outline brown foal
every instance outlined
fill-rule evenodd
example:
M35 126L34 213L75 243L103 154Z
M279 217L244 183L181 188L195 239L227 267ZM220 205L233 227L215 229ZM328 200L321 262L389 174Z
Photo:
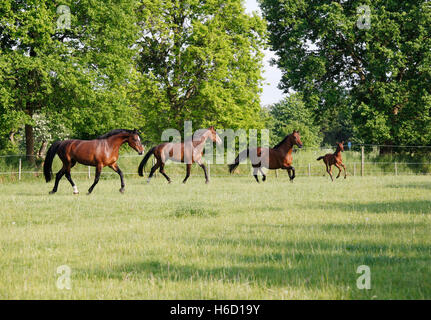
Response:
M344 150L344 141L340 143L337 143L337 147L335 152L332 154L327 154L318 158L317 157L317 161L323 160L326 166L326 169L331 178L332 182L333 181L332 170L332 165L335 165L339 170L339 172L336 178L338 179L340 177L341 171L341 167L343 167L344 171L344 178L346 179L347 175L346 170L346 168L342 161L342 157L341 152L345 151Z

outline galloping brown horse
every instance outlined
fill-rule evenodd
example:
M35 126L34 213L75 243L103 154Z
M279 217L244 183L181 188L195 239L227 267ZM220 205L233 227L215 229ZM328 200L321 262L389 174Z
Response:
M206 167L202 161L203 151L205 143L208 138L220 145L221 141L213 126L212 126L196 137L188 139L186 141L178 143L162 143L152 148L144 157L139 167L138 172L141 177L143 176L143 170L151 155L154 154L156 160L156 164L152 168L147 181L149 183L155 172L159 168L160 173L167 179L168 183L171 183L171 180L164 171L165 163L169 160L182 163L186 163L186 176L182 183L186 183L190 175L191 169L191 165L196 162L203 170L205 175L206 183L209 183L209 180Z
M340 143L337 142L337 146L336 150L333 154L329 153L324 156L317 158L317 161L323 160L326 166L326 169L331 178L332 182L333 181L332 170L332 165L335 165L339 170L339 172L336 178L340 178L341 170L340 166L344 168L344 178L345 180L347 176L346 172L346 168L342 161L342 157L341 152L345 151L344 150L344 141Z
M259 170L262 175L262 180L266 182L266 176L262 170L262 166L268 169L286 169L289 175L290 181L293 181L295 177L295 169L292 165L293 158L292 157L293 146L296 145L301 149L303 145L300 139L300 134L295 130L293 133L287 136L278 144L272 148L263 148L259 147L255 149L246 149L239 154L234 163L229 165L229 169L230 173L233 173L240 163L248 157L250 157L251 162L254 169L253 175L259 184L259 180L257 174Z
M94 188L99 181L101 172L104 167L108 166L120 175L121 183L120 193L125 192L125 186L123 174L117 163L119 156L119 148L126 142L141 155L144 151L138 131L134 130L116 129L94 140L70 140L54 142L48 151L44 165L44 175L47 183L51 181L52 177L52 162L57 153L63 164L62 169L57 173L54 187L50 194L53 194L57 192L60 179L65 175L72 186L75 194L79 193L77 188L71 177L71 169L78 163L88 166L96 166L96 174L94 182L88 191L90 195Z

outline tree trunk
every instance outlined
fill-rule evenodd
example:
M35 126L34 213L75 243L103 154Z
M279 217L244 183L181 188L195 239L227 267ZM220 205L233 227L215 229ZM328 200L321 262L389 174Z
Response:
M35 165L34 148L34 135L33 126L26 124L25 126L26 146L26 158L30 165Z
M15 131L11 131L9 135L9 140L14 146L15 144L15 133L16 133Z
M47 148L48 143L47 141L43 141L38 153L38 157L39 159L43 159L45 156Z

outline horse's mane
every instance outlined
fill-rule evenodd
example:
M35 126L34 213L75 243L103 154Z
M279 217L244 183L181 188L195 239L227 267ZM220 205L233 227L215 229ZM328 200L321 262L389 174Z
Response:
M206 131L202 131L198 133L197 131L195 132L190 136L185 137L184 142L188 141L192 141L194 137L195 141L200 139L208 130L209 132L209 129L202 129Z
M282 145L283 145L286 140L292 135L290 134L286 136L283 140L273 147L273 149L277 149Z
M132 134L136 132L134 130L120 129L115 129L97 138L98 140L102 139L106 139L115 135L122 133L125 133Z

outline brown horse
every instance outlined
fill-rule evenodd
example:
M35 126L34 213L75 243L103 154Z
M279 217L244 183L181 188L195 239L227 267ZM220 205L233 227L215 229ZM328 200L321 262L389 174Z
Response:
M262 166L268 169L286 169L289 175L290 181L293 181L295 177L295 169L292 165L293 158L292 157L293 146L296 145L301 149L303 145L300 139L300 134L295 130L293 133L287 136L278 144L273 148L263 148L259 147L255 149L246 149L239 154L234 163L229 165L229 169L230 173L233 173L240 163L249 156L254 170L253 174L257 182L259 183L258 174L257 176L259 170L262 175L262 180L266 182L266 176L262 170Z
M143 176L143 170L151 155L154 154L157 163L151 169L147 182L149 183L155 172L158 169L163 176L167 179L168 183L171 183L171 180L164 171L165 163L169 160L182 163L186 163L186 176L182 183L186 183L190 175L191 165L196 162L203 170L205 175L206 183L209 183L209 180L206 167L202 160L203 152L206 140L210 139L218 144L222 142L215 130L213 126L212 126L200 134L183 142L175 143L162 143L152 148L144 157L139 167L138 172L141 177Z
M48 151L44 165L44 175L47 183L51 181L52 177L52 162L57 153L63 164L62 169L57 173L54 187L50 194L53 194L57 192L60 179L65 175L72 186L75 194L79 193L77 188L71 177L71 169L78 163L88 166L96 166L96 174L94 182L88 191L90 195L94 188L99 181L101 172L104 167L108 166L120 175L121 183L120 193L125 192L125 186L123 174L117 163L119 156L119 149L126 142L141 155L144 151L138 131L134 130L116 129L94 140L70 140L54 142Z
M345 151L344 150L344 141L340 143L337 142L337 146L336 150L333 154L329 153L324 156L317 158L317 161L323 160L326 166L326 169L331 178L332 182L333 181L332 170L332 165L335 165L339 170L339 172L336 178L338 179L340 177L341 171L341 167L345 168L344 169L344 178L345 180L347 176L346 172L346 168L342 161L342 157L341 152Z

